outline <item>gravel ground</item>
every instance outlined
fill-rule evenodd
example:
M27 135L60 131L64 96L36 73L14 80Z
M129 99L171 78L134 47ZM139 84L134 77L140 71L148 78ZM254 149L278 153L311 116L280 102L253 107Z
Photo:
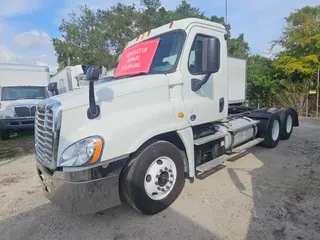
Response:
M84 216L75 216L65 213L45 199L41 193L41 186L35 174L34 160L31 155L20 158L13 161L0 161L0 239L110 239L114 240L137 239L248 239L320 239L320 121L312 120L301 120L301 126L295 130L292 138L288 141L281 141L278 147L270 150L259 147L255 147L244 156L232 162L227 162L223 168L202 180L197 180L192 184L187 183L183 192L175 203L165 211L154 216L144 216L137 213L126 205L120 206L97 214Z

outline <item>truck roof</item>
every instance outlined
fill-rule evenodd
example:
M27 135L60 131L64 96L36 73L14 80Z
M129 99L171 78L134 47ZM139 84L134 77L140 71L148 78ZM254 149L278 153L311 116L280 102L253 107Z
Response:
M182 29L183 31L191 25L199 25L209 27L221 32L226 33L226 31L225 27L221 24L214 22L197 18L186 18L181 20L173 21L167 24L154 29L151 29L147 32L141 34L141 35L137 36L137 38L130 41L126 46L126 48L130 47L139 42L141 42L147 39L149 39L166 32Z
M24 71L28 71L37 72L35 71L44 72L49 72L49 67L45 66L29 65L16 64L0 63L0 70L9 70Z

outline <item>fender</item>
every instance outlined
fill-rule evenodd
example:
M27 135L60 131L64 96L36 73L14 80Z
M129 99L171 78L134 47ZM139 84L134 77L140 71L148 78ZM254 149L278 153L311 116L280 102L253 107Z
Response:
M62 112L62 120L58 156L61 156L62 152L69 146L74 143L89 136L103 136L104 140L104 145L101 162L110 162L124 155L128 155L137 151L137 149L150 139L160 134L171 132L175 132L186 127L187 121L183 120L176 120L174 109L169 99L168 90L168 86L164 84L164 86L149 89L140 92L119 96L107 101L100 101L99 104L102 114L96 119L88 121L84 116L86 115L87 105L75 108L70 108ZM158 79L161 81L166 81L166 79ZM69 120L74 118L74 122Z
M290 111L292 115L293 125L293 127L298 127L299 125L299 121L298 114L296 110L292 108L270 108L265 110L268 112L275 113L282 111Z
M195 166L194 151L193 132L191 127L186 128L181 130L178 130L177 133L179 136L186 150L187 158L188 159L189 177L192 178L195 176Z

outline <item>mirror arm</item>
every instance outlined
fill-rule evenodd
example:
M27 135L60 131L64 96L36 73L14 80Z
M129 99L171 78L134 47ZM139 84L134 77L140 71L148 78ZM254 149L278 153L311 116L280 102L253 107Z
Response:
M191 81L191 85L192 91L197 91L205 84L206 84L209 79L211 75L211 73L207 73L203 79L203 80L196 79L192 79Z
M211 75L211 73L207 73L201 82L201 86L202 85L206 84L209 79Z
M89 87L89 107L87 113L87 115L88 119L92 119L97 118L100 114L100 107L97 105L96 104L94 90L94 81L92 80L90 80Z

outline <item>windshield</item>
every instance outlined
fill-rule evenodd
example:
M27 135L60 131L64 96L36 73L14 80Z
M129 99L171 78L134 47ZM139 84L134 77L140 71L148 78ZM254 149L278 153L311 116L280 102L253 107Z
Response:
M170 32L139 43L134 45L127 49L125 49L120 59L120 61L115 74L115 77L126 77L133 76L139 74L144 74L167 73L173 71L180 55L184 39L184 31L173 31L175 32ZM154 46L156 47L155 51L151 50Z
M178 55L180 54L184 37L182 32L171 32L173 33L168 33L161 36L160 37L160 42L150 68L149 73L165 73L171 71L175 66L178 59Z
M42 99L46 98L46 94L45 87L38 87L21 86L17 87L2 87L2 91L1 98L2 101L7 101L21 99Z

